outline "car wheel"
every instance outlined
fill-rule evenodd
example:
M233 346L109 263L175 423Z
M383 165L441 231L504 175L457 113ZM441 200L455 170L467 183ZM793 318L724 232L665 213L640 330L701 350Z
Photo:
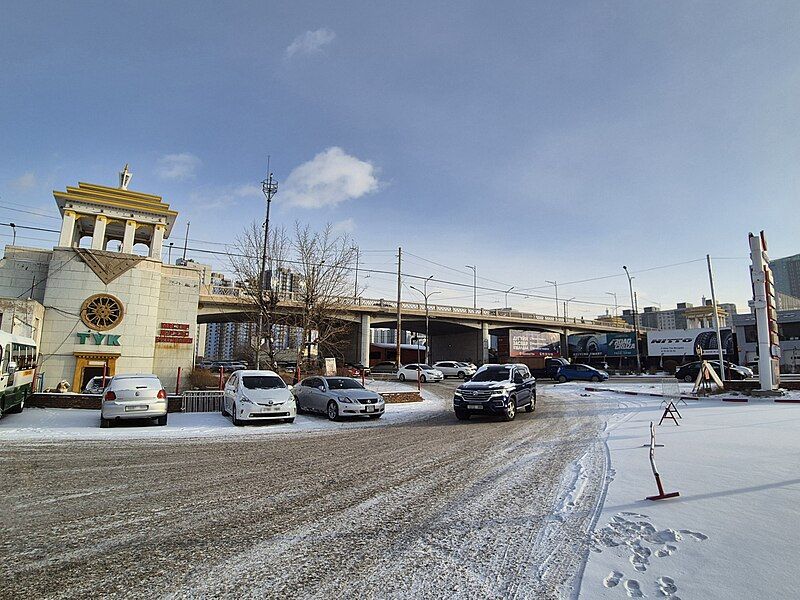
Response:
M223 400L221 408L221 415L225 417L230 416L227 410L226 411L225 401Z
M242 420L238 419L237 415L236 404L234 403L232 407L232 411L231 416L233 425L236 426L242 426L243 424Z
M686 375L683 377L683 381L687 383L691 383L694 380L691 375Z
M421 375L420 377L420 381L421 383L425 383L427 380L425 375Z
M459 371L457 374L458 377L463 379L464 377L465 379L465 373L463 371Z
M526 406L525 410L529 413L535 411L536 405L536 396L535 392L534 392L531 398L531 400L530 404Z
M399 380L402 381L406 380L405 379L405 375L401 373L399 376Z
M591 377L591 382L596 383L598 383L600 380L601 379L597 376L595 375Z
M469 420L470 416L469 412L461 410L456 409L455 412L456 418L459 420Z
M18 414L22 412L24 407L25 400L23 399L20 403L16 405L12 408L7 411L9 413L14 414Z
M558 377L558 381L561 383L565 383L567 380L566 376L562 375Z
M109 419L105 419L101 417L100 422L100 427L103 428L109 428L111 424L110 420Z
M167 425L167 416L166 414L164 415L156 418L156 424L160 426L163 426Z
M295 418L288 418L284 420L286 421L285 422L290 424L295 422Z
M515 398L510 398L503 417L505 421L513 421L516 415L516 402Z
M327 406L327 415L330 421L334 421L338 420L339 416L339 411L337 403L334 401L330 401Z

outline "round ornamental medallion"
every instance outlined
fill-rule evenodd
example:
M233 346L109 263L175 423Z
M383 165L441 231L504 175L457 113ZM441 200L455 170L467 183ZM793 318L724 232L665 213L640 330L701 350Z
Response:
M117 326L121 321L124 315L124 310L120 300L109 294L95 294L86 299L83 303L80 311L81 319L89 328L99 331L103 331L111 329Z

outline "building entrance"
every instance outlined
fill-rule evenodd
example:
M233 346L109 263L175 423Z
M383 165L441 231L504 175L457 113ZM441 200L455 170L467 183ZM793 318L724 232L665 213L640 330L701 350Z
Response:
M79 392L83 390L91 378L105 374L109 378L115 374L116 361L120 354L92 353L75 353L76 363L73 380L72 391Z

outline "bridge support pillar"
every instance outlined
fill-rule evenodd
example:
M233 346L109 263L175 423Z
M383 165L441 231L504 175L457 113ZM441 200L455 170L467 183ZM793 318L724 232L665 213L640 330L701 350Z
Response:
M491 341L490 337L489 328L489 324L485 322L481 324L481 349L480 356L483 365L489 362L489 350Z
M560 334L561 356L566 359L569 359L569 343L568 345L569 330L565 328Z
M364 366L369 366L370 338L371 316L365 313L361 315L361 319L359 341L359 360Z

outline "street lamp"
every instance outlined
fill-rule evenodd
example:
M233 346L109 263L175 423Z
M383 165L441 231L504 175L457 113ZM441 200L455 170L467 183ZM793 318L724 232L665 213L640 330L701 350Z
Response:
M544 282L549 284L554 285L555 291L555 297L556 315L556 319L558 319L559 315L559 310L558 293L557 282L555 281L544 280L546 281Z
M565 322L568 317L568 310L569 302L570 302L576 298L574 297L573 297L566 300L565 299L564 306L564 316Z
M633 322L635 338L637 373L641 373L641 361L639 351L639 340L638 333L637 314L632 285L632 278L629 273L627 266L623 265L623 268L628 279L631 301L631 305L633 313Z
M257 330L257 341L255 353L256 370L260 369L261 348L263 333L263 299L265 283L266 268L267 248L269 241L269 220L271 200L276 193L278 188L278 183L273 178L273 174L270 172L267 179L262 181L262 192L265 197L267 205L264 227L264 241L262 251L258 290L258 298L259 316Z
M12 246L15 246L16 238L16 224L12 222L8 224L11 227L12 231Z
M427 284L429 280L433 278L433 274L424 281L423 290L420 290L413 286L408 286L412 289L423 295L425 302L425 318L426 362L430 362L431 348L429 333L429 314L428 301L429 297L440 292L437 291L427 292Z
M604 292L608 295L609 295L613 296L614 300L614 315L616 318L618 310L617 295L615 292Z
M514 288L515 290L515 286L511 286L508 290L505 291L505 306L506 308L510 308L509 306L508 299L508 295Z
M464 265L468 268L473 269L473 308L476 309L477 307L477 271L475 265Z
M359 260L360 252L358 246L354 246L350 249L356 252L356 257L355 275L354 294L354 304L358 303L357 302L358 296L358 278Z

